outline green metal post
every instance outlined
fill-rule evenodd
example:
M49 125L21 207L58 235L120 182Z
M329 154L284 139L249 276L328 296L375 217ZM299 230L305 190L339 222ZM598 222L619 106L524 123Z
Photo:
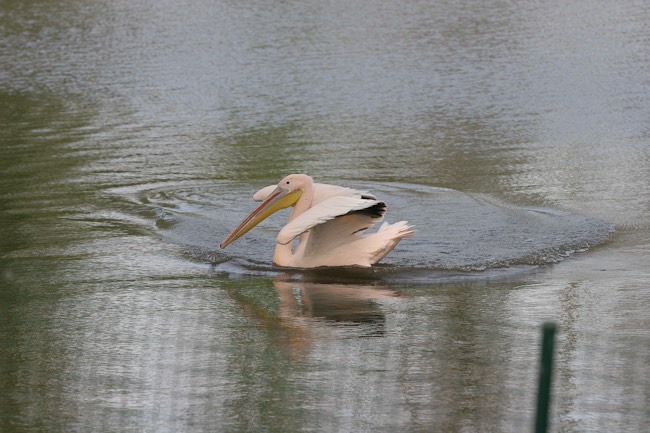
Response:
M556 331L556 324L552 322L548 322L543 324L543 331L542 350L539 377L539 384L537 400L537 409L535 427L535 433L547 433L548 423L553 363L554 339Z

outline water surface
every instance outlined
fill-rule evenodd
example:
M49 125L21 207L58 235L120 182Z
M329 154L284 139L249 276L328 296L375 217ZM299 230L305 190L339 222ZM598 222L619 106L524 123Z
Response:
M589 1L584 3L371 1L351 6L344 2L68 1L5 1L0 11L0 432L62 431L409 431L527 431L533 422L540 325L549 319L559 324L551 419L552 431L641 431L649 429L650 301L650 137L647 124L650 113L650 8L635 1ZM274 236L287 214L277 215L223 251L217 244L253 206L250 194L292 172L306 172L319 181L372 190L389 204L388 221L409 220L418 229L373 270L299 272L270 265Z

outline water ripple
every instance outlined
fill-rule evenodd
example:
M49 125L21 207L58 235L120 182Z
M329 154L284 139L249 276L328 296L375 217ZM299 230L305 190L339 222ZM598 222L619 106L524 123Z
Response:
M350 186L372 190L390 206L386 218L390 222L406 220L415 225L417 232L414 237L404 240L377 268L379 273L388 274L427 270L432 271L462 272L509 268L514 271L521 266L539 266L558 262L576 253L582 252L605 241L614 230L610 224L594 218L550 208L513 206L499 202L489 197L470 195L456 190L403 183L387 183L375 184L358 183ZM167 241L186 245L192 252L192 260L219 262L235 259L244 261L244 267L250 272L261 266L264 271L272 271L271 260L275 236L288 217L281 212L270 218L224 251L218 250L218 244L246 214L254 208L254 202L249 198L259 186L205 182L196 183L151 185L132 189L130 193L134 200L155 210L154 227Z

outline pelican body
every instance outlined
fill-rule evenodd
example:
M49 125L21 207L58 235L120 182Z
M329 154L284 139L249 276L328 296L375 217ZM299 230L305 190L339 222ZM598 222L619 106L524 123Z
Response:
M254 194L253 199L263 202L254 210L221 242L220 247L224 248L250 230L267 217L281 209L293 206L289 221L279 232L272 262L279 266L298 268L309 268L331 266L354 266L369 267L378 262L397 245L400 240L413 234L412 228L405 220L393 224L383 223L375 233L366 233L366 229L383 220L386 204L370 193L340 186L316 183L306 174L291 174L283 179L276 185L265 187ZM299 243L295 247L293 240L299 238Z

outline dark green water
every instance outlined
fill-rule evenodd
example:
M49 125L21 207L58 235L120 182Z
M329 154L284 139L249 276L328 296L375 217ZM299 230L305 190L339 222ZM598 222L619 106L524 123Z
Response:
M589 1L584 3L494 2L264 2L3 1L0 8L0 432L224 431L522 432L533 428L541 324L548 319L559 323L551 418L553 432L635 432L650 429L650 131L650 7L631 1ZM250 194L292 172L306 172L319 181L369 189L389 204L388 221L409 220L418 229L372 271L285 272L270 266L274 237L287 215L278 215L222 252L217 244L253 206Z

